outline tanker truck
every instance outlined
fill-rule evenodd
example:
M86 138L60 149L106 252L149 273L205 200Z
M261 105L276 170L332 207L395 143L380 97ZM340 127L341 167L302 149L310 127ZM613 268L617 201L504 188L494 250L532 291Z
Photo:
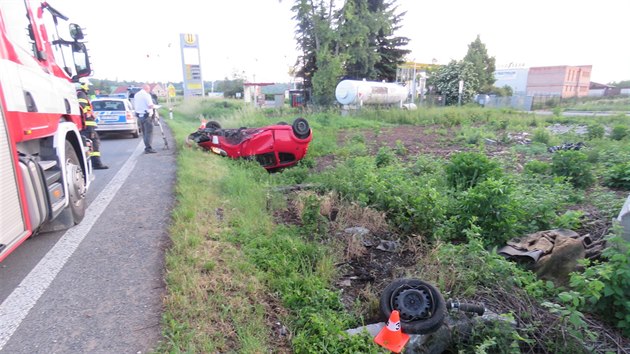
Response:
M410 108L408 104L403 103L408 98L409 90L405 87L396 83L353 80L343 80L336 86L335 95L338 102L348 108L357 108L366 105L397 105L402 108Z

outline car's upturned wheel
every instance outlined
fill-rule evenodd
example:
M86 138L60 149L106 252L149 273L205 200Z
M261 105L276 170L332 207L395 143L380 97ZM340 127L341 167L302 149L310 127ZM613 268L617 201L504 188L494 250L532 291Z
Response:
M75 151L70 142L66 140L65 145L65 157L64 166L67 178L66 182L69 198L69 205L75 224L81 223L85 215L86 205L85 199L86 193L86 188L84 174Z
M380 310L385 319L388 319L393 310L398 310L400 314L401 327L403 332L411 334L425 334L434 332L442 325L446 314L446 308L444 298L436 288L430 284L417 279L398 279L387 286L383 292L380 299Z
M310 128L309 124L307 120L303 118L298 118L293 122L292 127L293 131L296 136L301 139L304 139L308 137L310 133Z
M209 129L221 129L221 125L218 122L214 121L210 121L206 123L205 127Z

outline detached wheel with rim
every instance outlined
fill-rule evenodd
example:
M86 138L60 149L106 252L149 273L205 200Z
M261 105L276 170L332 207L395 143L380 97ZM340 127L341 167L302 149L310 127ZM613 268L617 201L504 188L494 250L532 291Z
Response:
M385 319L388 319L393 310L398 310L400 314L401 327L403 332L411 334L426 334L434 332L441 327L446 314L445 300L438 290L430 284L417 279L398 279L387 286L383 292L380 299L380 310Z
M296 118L292 125L293 133L300 139L306 139L310 134L310 128L309 124L307 120L303 118Z
M69 197L69 205L75 224L81 223L85 215L86 205L85 199L86 193L85 176L76 153L72 145L69 141L65 141L65 159L63 168L65 168L66 174L66 185Z

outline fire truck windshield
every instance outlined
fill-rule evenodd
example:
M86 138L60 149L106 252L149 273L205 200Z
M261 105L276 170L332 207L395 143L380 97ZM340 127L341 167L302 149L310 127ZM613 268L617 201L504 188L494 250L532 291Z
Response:
M54 59L58 66L73 80L89 75L91 71L88 59L87 50L84 44L77 40L83 39L83 33L81 29L77 24L71 23L67 23L68 18L63 15L52 7L47 3L43 3L42 8L48 11L43 11L42 17L48 35L48 39L54 52ZM63 19L63 22L58 21Z

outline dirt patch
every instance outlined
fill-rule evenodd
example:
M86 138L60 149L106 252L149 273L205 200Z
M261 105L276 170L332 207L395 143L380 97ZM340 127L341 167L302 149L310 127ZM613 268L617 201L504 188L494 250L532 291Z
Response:
M370 154L376 154L380 148L385 146L395 150L405 149L408 152L404 155L414 155L421 153L444 157L448 157L453 153L467 150L466 148L453 142L453 137L457 136L457 130L451 129L446 129L436 126L395 126L397 127L383 128L376 130L347 130L341 131L338 141L341 145L350 144L354 136L361 135L369 149Z
M364 252L343 263L338 264L339 277L336 284L341 291L341 299L346 309L353 310L362 315L366 323L375 323L383 320L376 305L382 291L392 279L396 278L407 269L414 267L416 262L416 253L404 249L391 252L381 250L374 246L364 247ZM354 308L357 300L364 304L370 304L371 306L360 308Z
M339 134L337 142L339 146L349 146L355 143L354 138L364 142L370 155L375 155L381 147L388 147L397 153L403 161L419 154L433 156L448 159L452 154L467 151L479 151L476 146L464 144L458 141L459 128L453 128L447 129L442 126L398 126L376 129L342 130ZM482 139L485 146L484 152L489 156L498 157L511 153L510 148L516 144L526 144L530 142L520 134L510 134L499 131L498 136L505 135L511 142L507 144L491 139ZM335 165L340 159L332 154L317 158L315 171L320 172ZM526 156L517 156L521 170L526 160Z

